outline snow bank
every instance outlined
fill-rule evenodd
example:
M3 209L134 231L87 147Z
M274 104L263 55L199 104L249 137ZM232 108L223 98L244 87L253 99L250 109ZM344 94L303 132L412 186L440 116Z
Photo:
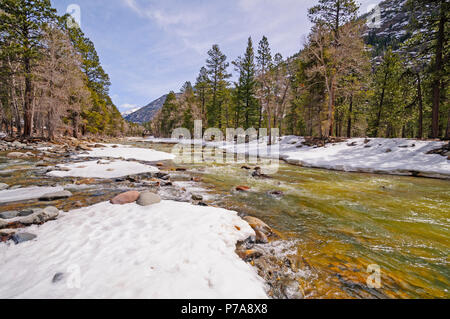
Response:
M155 173L159 171L159 169L155 167L135 162L121 161L103 162L106 164L98 164L98 161L87 161L87 162L56 165L61 168L70 169L69 171L58 171L58 170L47 173L48 176L61 177L68 177L101 178L116 178L131 175L146 173Z
M64 187L30 187L26 188L22 188L11 190L6 190L0 191L0 203L6 203L19 201L23 201L40 198L42 196L46 194L64 191Z
M267 298L262 280L251 266L238 258L234 251L236 242L254 234L248 224L238 217L237 213L218 208L194 206L187 203L164 201L153 206L143 207L133 204L121 206L104 203L62 214L58 220L39 226L32 226L26 230L39 236L35 240L17 245L0 243L0 298L190 298ZM60 280L53 284L52 280L58 272Z
M268 146L264 143L253 141L247 144L238 144L222 142L203 142L204 146L216 147L231 153L245 154L267 158L280 158L291 164L300 165L307 167L331 169L344 171L378 173L401 175L418 175L427 177L450 178L450 162L447 157L436 154L427 154L429 151L443 147L447 142L398 139L376 138L371 139L359 138L350 139L345 142L328 144L324 147L312 147L303 145L305 138L296 136L283 136L277 145ZM191 140L181 140L180 143L185 144ZM147 141L158 141L158 139L147 139ZM174 141L167 138L165 142Z
M367 144L363 138L350 139L346 142L319 148L303 147L293 151L282 152L282 156L288 163L299 164L303 166L348 171L353 171L396 174L401 175L414 175L419 172L421 176L450 178L450 163L445 156L434 154L426 154L427 152L441 147L446 144L444 142L398 139L385 139L381 138L371 139Z
M96 148L84 154L78 155L81 157L96 157L100 158L104 157L130 159L152 162L159 161L167 160L171 160L175 158L175 156L171 154L150 149L138 148L133 147L124 145L116 145L119 147L113 148L114 144L109 145L105 145L105 148Z

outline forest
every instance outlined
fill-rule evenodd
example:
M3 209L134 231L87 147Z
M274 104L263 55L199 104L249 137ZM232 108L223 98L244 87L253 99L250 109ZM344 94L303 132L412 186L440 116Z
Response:
M377 36L377 29L368 29L365 16L358 16L359 8L355 0L319 0L317 5L309 9L308 16L313 25L303 47L298 54L285 58L273 51L266 36L256 44L249 37L246 51L234 61L229 61L217 43L209 50L206 65L202 67L194 84L188 81L181 87L181 94L170 93L162 109L153 120L145 125L153 135L169 137L174 128L183 127L193 130L194 119L203 119L204 127L229 128L279 128L281 134L319 137L325 139L331 136L346 137L366 136L371 137L433 138L450 139L450 108L448 98L449 63L448 28L450 10L448 1L429 1L407 0L402 9L407 11L409 19L405 35L400 39L383 39ZM231 81L233 69L236 73L236 81Z
M21 136L26 138L37 136L52 139L59 135L66 135L76 137L87 134L100 135L120 135L126 133L131 124L126 123L109 96L110 79L102 67L94 45L84 34L70 15L58 16L49 0L1 0L0 6L0 130L12 136Z

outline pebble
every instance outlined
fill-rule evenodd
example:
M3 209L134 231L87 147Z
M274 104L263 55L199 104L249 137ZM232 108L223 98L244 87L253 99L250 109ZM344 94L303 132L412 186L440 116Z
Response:
M53 193L45 194L38 199L41 201L51 201L55 200L64 199L68 198L72 196L72 193L68 191L60 191L62 192L57 192Z
M29 233L21 233L13 235L11 239L15 242L16 245L21 243L29 241L35 239L37 236L33 234Z
M141 206L148 206L162 202L161 201L161 199L159 195L151 192L142 192L139 196L138 201L137 199L137 204Z

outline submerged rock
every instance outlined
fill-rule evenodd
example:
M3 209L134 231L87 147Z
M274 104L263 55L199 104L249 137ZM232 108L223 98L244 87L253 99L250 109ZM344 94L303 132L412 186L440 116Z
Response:
M237 186L236 189L237 191L246 192L250 190L250 187L246 186Z
M161 199L159 195L151 192L146 191L148 192L142 192L139 196L138 201L137 199L137 204L141 206L148 206L162 202L161 201Z
M17 211L8 211L0 213L0 219L11 219L16 218L19 214L19 212Z
M110 201L111 204L118 205L122 205L132 203L136 201L137 201L140 196L140 193L137 191L130 191L118 195L112 199Z
M14 234L11 238L14 242L16 245L25 242L30 241L36 238L37 236L33 234L29 233L20 233L18 234Z
M45 194L38 199L41 201L51 201L68 198L72 196L72 193L68 191L60 191L62 192L57 192L53 193Z

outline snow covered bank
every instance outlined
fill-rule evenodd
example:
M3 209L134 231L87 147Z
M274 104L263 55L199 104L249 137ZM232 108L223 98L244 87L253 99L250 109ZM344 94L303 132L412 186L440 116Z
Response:
M157 161L170 160L175 158L175 156L171 154L150 149L138 148L133 147L124 145L105 145L105 148L96 148L91 151L88 151L87 154L82 154L78 156L83 157L96 157L100 158L104 157L130 159L144 161L153 162Z
M233 212L217 208L196 206L186 203L165 201L145 208L132 203L123 206L104 203L63 214L58 220L39 226L32 226L26 230L38 236L35 240L17 245L0 243L0 298L195 298L267 298L263 281L252 267L243 261L235 254L236 242L254 234L250 226Z
M362 138L355 138L343 143L339 143L319 148L303 147L293 151L283 151L281 157L289 163L303 166L355 172L360 172L383 173L401 175L417 175L429 177L450 178L450 162L446 157L436 154L427 154L429 151L440 148L446 144L442 142L400 139L387 139L379 138L367 140Z
M450 178L450 162L447 157L436 154L427 154L429 151L443 147L447 142L398 139L374 138L370 139L360 138L354 138L340 143L328 144L324 147L308 146L304 145L305 138L296 136L284 136L277 145L268 146L264 143L251 142L247 144L239 144L220 142L202 142L203 145L220 148L232 153L245 154L256 156L282 159L289 163L309 167L355 172L381 173L386 174L423 176L425 177ZM158 142L162 141L166 143L175 141L172 139L147 139L146 141ZM191 140L181 140L180 143L186 144ZM199 140L193 143L201 143Z
M11 190L6 190L0 191L0 203L6 203L19 201L23 201L40 198L42 196L46 194L59 192L64 191L64 187L32 187L22 188Z
M159 171L159 169L155 167L135 162L121 161L114 161L110 162L106 161L102 162L94 161L86 161L88 162L63 164L56 166L66 170L57 170L47 173L48 176L61 177L67 177L104 178L116 178L131 175L146 173L155 173Z

